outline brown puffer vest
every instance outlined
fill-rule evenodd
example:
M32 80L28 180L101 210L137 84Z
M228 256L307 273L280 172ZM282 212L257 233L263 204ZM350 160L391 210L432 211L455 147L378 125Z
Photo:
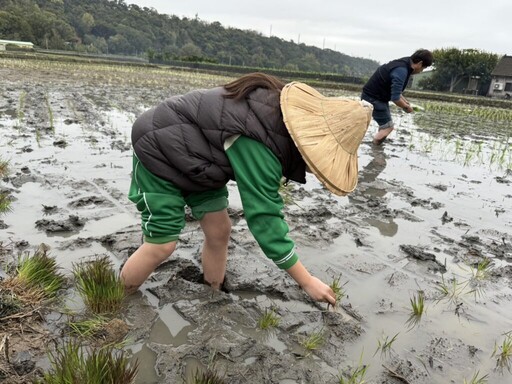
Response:
M203 191L224 186L230 179L234 179L234 174L223 147L226 139L237 134L245 135L262 143L270 149L281 163L284 177L305 184L305 163L284 125L277 92L261 88L254 91L244 100L237 101L222 97L226 92L224 88L219 87L208 90L198 90L182 95L169 98L156 107L145 112L134 122L132 130L132 143L135 153L145 167L156 175L171 182L185 192Z

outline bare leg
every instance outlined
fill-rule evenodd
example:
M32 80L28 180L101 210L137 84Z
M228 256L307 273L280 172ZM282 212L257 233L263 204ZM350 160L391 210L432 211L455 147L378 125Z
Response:
M390 127L388 128L382 129L377 132L374 137L373 142L374 144L378 145L382 144L382 143L387 137L394 129L394 127Z
M121 272L121 277L124 283L127 294L134 293L144 282L155 269L155 268L172 254L176 247L176 242L162 244L144 243L131 255L124 265Z
M224 281L227 259L227 253L228 243L231 231L231 222L226 209L222 211L206 213L200 223L201 227L204 233L205 237L202 253L202 263L205 282L209 283L214 289L219 289Z

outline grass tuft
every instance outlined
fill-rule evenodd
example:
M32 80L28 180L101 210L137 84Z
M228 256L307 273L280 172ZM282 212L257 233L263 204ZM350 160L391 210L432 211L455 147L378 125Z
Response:
M278 191L282 198L285 206L294 205L298 207L304 209L298 204L297 203L293 195L293 186L284 182L284 180L282 180Z
M308 351L312 351L318 349L325 341L325 337L323 329L319 329L321 330L313 332L308 336L306 337L301 341L301 345Z
M84 302L90 311L96 314L117 314L122 308L125 296L125 290L124 285L120 277L115 271L112 263L106 255L89 261L85 261L73 265L73 272L75 279L77 289Z
M210 355L208 361L207 367L204 369L198 368L195 370L191 384L225 384L225 380L220 374L216 367L216 363L215 359L216 353L215 351L210 351Z
M64 343L53 352L48 353L51 366L51 370L45 373L42 380L36 382L39 384L57 384L80 383L105 383L128 384L134 383L138 370L138 361L131 365L124 351L120 351L111 346L102 347L97 349L84 347L75 341L70 340Z
M0 178L2 178L8 175L10 171L9 168L9 161L3 160L1 157L0 160Z
M390 339L387 335L378 340L378 345L376 350L373 356L374 356L380 351L381 358L386 357L390 355L392 351L392 345L396 340L399 333L397 333Z
M425 311L425 297L423 291L419 290L416 295L415 293L411 299L410 297L411 310L410 315L406 323L410 330L419 324L423 315Z
M6 290L0 290L0 319L9 316L19 313L22 309L22 304L18 298L13 292L9 292Z
M496 358L496 368L502 371L506 368L510 373L512 368L511 364L512 360L512 334L508 333L503 341L501 345L495 344L493 352L491 356L492 357Z
M480 374L478 370L472 377L470 381L466 381L468 380L464 379L464 384L483 384L487 383L487 380L488 374L485 375L479 378Z
M0 214L3 214L11 211L11 200L8 195L4 193L0 193Z
M333 280L329 286L333 291L335 293L336 305L333 307L335 308L345 295L345 293L343 290L343 286L340 282L341 278L341 274L338 278L334 278ZM329 309L330 303L328 303L327 309Z
M279 325L280 319L275 312L274 309L270 308L272 309L265 309L265 311L262 315L260 319L258 321L258 327L263 330L267 329L271 327L275 328Z
M363 353L361 353L360 359L357 367L351 370L347 370L341 374L337 378L338 384L366 384L365 378L366 372L368 368L368 365L364 365L362 362Z
M31 256L28 255L20 256L16 270L16 274L13 278L6 282L6 286L11 288L25 300L39 301L45 299L51 299L56 297L58 291L64 287L65 276L58 272L59 268L54 258L50 257L42 247Z
M68 324L72 332L78 336L85 338L89 337L93 337L102 331L104 327L108 322L108 319L99 315L92 317L93 318L77 321L70 321Z
M208 368L205 370L198 369L195 371L193 379L192 384L225 384L225 382L223 378L221 378L219 374L212 368Z

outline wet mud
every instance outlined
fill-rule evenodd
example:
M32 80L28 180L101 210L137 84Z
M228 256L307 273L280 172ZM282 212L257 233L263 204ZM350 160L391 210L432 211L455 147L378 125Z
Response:
M376 127L373 122L360 148L358 188L347 197L334 197L310 176L306 185L290 185L284 192L286 218L300 258L312 273L328 283L339 278L345 294L335 309L311 301L295 282L265 258L248 229L234 182L229 184L232 227L225 291L215 291L202 283L200 259L202 237L198 223L189 217L173 258L163 263L137 293L127 299L126 307L116 325L129 340L126 348L139 363L138 383L187 383L198 369L214 368L227 383L339 383L339 376L365 365L367 383L463 383L478 371L492 383L505 384L512 380L509 371L497 369L493 350L512 329L512 201L510 168L463 164L455 157L419 150L427 132L415 123L415 117L393 110L398 129L380 148L370 144ZM0 257L3 266L44 243L68 275L74 262L96 255L108 255L118 268L141 243L138 213L126 197L131 172L130 127L137 115L169 95L225 83L229 78L163 69L138 69L90 64L68 65L0 58L0 76L4 79L0 93L0 157L9 161L11 173L1 181L0 189L12 199L11 211L0 217ZM61 337L63 319L54 308L41 312L41 321L22 334L11 334L10 358L20 382L38 370L49 368L44 345ZM427 310L411 327L411 299L422 292ZM279 325L269 330L259 329L258 320L271 308L279 318ZM308 351L303 344L311 334L322 334L322 344ZM492 133L478 139L491 149L495 138ZM388 350L381 349L382 341L398 335ZM443 125L442 116L430 116L432 126ZM477 269L485 259L490 261L488 270ZM469 130L460 140L473 140L474 134Z

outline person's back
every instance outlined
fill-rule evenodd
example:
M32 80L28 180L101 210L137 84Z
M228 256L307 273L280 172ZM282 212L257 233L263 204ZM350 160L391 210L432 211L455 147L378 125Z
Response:
M263 143L277 156L281 163L284 176L300 183L306 182L303 176L305 165L284 124L280 107L279 93L265 88L256 88L249 91L246 97L239 99L227 98L228 92L223 86L206 90L197 90L181 95L168 98L156 107L145 112L135 121L132 131L132 143L135 153L139 159L150 172L171 182L184 191L194 192L223 187L230 180L234 180L234 174L224 150L224 143L230 137L241 134Z
M391 101L392 78L391 74L396 68L401 67L407 69L407 76L404 80L402 90L403 91L407 85L410 76L412 72L412 69L410 65L410 57L402 57L404 58L397 59L380 66L369 79L363 87L363 93L376 99L385 102Z

